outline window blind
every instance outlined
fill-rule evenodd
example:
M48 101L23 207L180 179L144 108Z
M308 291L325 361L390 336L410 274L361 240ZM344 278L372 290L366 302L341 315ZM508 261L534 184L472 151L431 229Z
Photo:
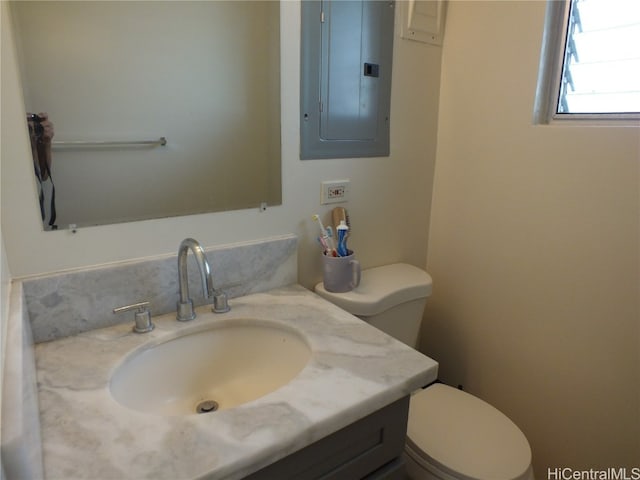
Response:
M557 113L640 113L640 0L572 0L568 22L561 84L557 109Z

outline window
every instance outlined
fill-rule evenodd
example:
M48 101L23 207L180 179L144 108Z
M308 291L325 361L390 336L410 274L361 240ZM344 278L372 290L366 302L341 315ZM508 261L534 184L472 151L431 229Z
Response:
M547 21L545 28L535 114L538 123L546 123L553 119L597 118L602 119L640 119L640 0L569 0L564 1L549 1L547 7Z

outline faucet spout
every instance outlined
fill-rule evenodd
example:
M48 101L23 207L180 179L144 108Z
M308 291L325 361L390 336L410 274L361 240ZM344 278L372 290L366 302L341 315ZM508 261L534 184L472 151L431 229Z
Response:
M208 299L214 297L215 291L210 267L203 250L199 243L195 240L191 238L186 238L181 243L178 252L179 292L180 297L177 306L177 320L182 321L187 321L192 320L196 317L193 307L193 302L189 296L187 265L187 259L188 251L191 250L195 257L200 271L204 297Z

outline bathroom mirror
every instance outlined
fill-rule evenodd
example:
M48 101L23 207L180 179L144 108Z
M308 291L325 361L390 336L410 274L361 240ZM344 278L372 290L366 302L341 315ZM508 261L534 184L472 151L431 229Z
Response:
M58 227L95 225L281 204L280 85L280 10L278 1L51 1L12 1L11 9L27 113L47 112L55 128L52 169ZM51 187L48 180L42 186L49 202ZM156 142L165 136L167 145Z

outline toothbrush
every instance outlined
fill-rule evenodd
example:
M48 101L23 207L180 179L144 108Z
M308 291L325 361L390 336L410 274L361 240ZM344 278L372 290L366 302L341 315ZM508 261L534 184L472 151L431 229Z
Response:
M331 226L327 226L326 228L327 236L332 239L334 238L333 229Z
M320 238L325 242L327 246L327 251L324 253L331 256L335 250L334 244L332 239L327 235L327 231L321 221L319 215L315 214L312 217L312 219L318 222L320 230Z

